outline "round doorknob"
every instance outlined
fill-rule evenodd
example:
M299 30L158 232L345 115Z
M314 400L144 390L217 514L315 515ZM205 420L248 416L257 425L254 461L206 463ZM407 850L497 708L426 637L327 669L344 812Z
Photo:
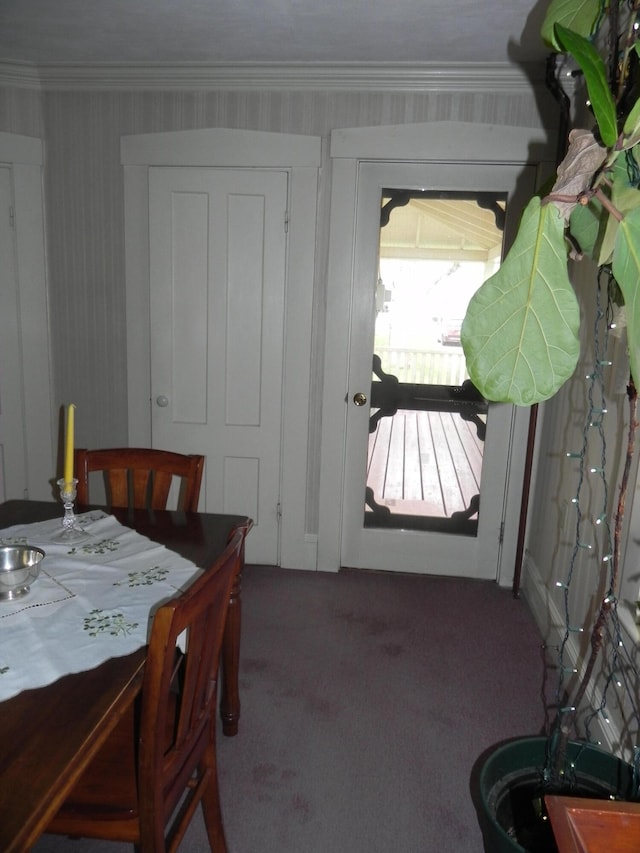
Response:
M367 398L365 394L361 392L354 393L353 401L355 405L360 407L365 405L367 402Z
M169 403L169 401L167 397L163 395L159 395L156 399L156 404L160 407L167 407Z

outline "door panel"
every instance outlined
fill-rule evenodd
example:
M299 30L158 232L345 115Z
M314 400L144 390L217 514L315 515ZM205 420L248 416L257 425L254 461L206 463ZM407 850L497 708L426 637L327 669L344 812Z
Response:
M518 179L519 190L533 190L534 168L523 171L521 167L450 164L361 163L358 175L353 311L351 327L346 452L341 553L344 566L495 578L504 534L504 499L509 479L523 462L510 456L515 420L511 407L486 403L465 379L464 360L456 338L464 312L452 274L437 311L427 299L429 288L426 278L409 302L407 322L414 327L414 340L406 344L399 339L384 350L385 305L393 288L383 275L385 250L380 228L386 200L395 191L421 198L420 204L437 205L436 196L491 194L501 196L507 204L507 233L517 219L518 202L513 189ZM406 257L451 261L448 247L438 250L438 232L423 246L419 238L396 226L396 244L406 246ZM452 210L436 208L436 232L456 225ZM393 363L393 359L430 361L430 367L421 366L421 379L415 376L416 365ZM497 259L488 252L486 267L475 287L496 268ZM463 214L471 224L473 211Z
M158 167L150 169L152 436L153 446L206 454L201 510L249 514L256 524L247 543L248 561L277 564L285 264L285 215L287 199L287 175L283 172Z

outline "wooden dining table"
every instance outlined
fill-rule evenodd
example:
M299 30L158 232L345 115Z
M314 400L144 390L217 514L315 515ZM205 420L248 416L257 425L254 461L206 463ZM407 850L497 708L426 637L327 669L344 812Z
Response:
M129 655L110 659L91 670L65 676L44 687L24 691L0 703L0 850L4 853L24 853L35 843L83 771L140 692L147 648L142 648ZM210 566L223 550L231 533L239 527L251 528L251 519L240 515L109 508L109 512L122 524L163 545L202 568ZM238 683L241 619L241 577L245 554L233 584L225 627L221 665L221 713L223 733L231 737L237 733L240 710ZM12 500L0 504L0 530L14 525L31 523L62 516L62 507L54 502Z

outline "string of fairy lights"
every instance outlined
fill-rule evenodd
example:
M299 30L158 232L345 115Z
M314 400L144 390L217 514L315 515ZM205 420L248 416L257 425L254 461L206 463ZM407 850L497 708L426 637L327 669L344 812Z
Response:
M592 706L583 721L587 740L593 742L592 729L597 716L607 725L610 721L608 709L612 693L616 692L615 700L625 709L627 733L636 740L633 758L635 791L640 795L640 713L638 707L640 700L638 667L625 643L618 612L618 584L614 562L610 498L607 470L607 445L605 423L607 408L605 389L607 374L612 363L608 358L610 332L614 328L612 292L617 286L609 270L601 266L596 293L596 311L592 336L594 364L586 378L587 411L580 450L567 451L566 457L576 461L577 473L576 489L572 502L575 513L575 536L564 580L555 583L561 593L564 615L564 634L558 650L558 682L556 690L556 705L561 716L576 711L575 706L565 706L565 686L569 678L579 678L580 674L570 662L570 642L573 635L584 632L584 626L573 623L571 609L571 590L578 567L582 568L585 550L600 564L603 578L600 588L604 597L602 604L607 610L601 654L600 676L603 681L597 706Z

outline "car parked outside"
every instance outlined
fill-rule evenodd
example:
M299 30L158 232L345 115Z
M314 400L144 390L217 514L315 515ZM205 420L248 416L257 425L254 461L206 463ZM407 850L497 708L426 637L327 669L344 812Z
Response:
M442 318L441 323L439 340L444 345L460 345L460 340L461 328L463 320L461 319Z

